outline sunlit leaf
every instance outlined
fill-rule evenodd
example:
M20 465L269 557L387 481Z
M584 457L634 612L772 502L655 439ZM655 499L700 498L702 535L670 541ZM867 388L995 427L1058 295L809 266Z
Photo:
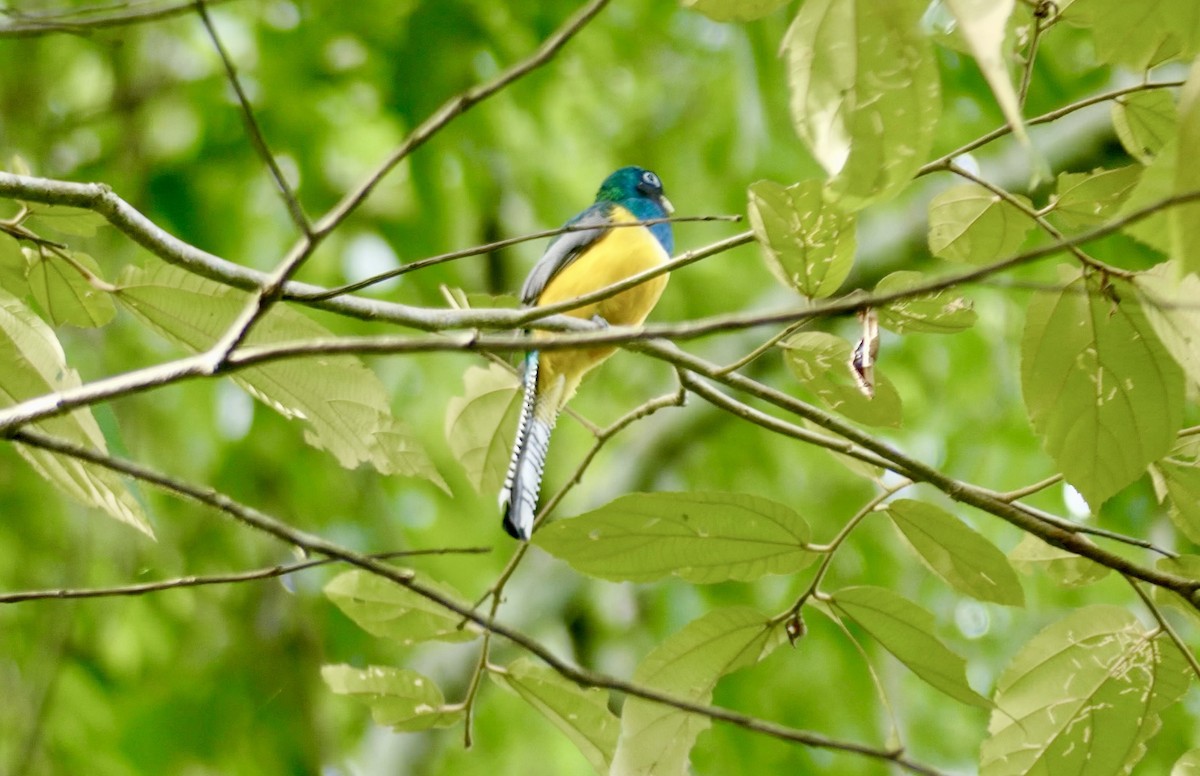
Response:
M369 633L407 645L426 640L466 641L477 637L477 628L469 623L462 627L463 617L400 584L361 570L352 570L338 575L325 586L325 593L343 612ZM417 575L416 580L465 608L471 607L457 591L448 585Z
M76 387L81 384L78 374L67 366L65 355L53 331L22 302L0 288L0 365L0 407L50 393ZM19 444L15 447L40 475L70 497L88 506L97 508L149 535L153 534L142 508L118 475L108 469L70 457ZM82 408L38 422L34 428L47 434L102 451L108 451L105 439L90 410Z
M860 423L876 426L899 426L902 418L900 397L891 382L876 369L875 396L869 399L856 384L849 364L852 351L850 343L836 336L822 332L803 332L791 337L783 343L785 363L798 380L832 410Z
M1171 256L1179 262L1184 273L1200 272L1200 203L1190 202L1172 207L1168 212L1168 220L1171 230ZM1196 60L1186 82L1180 92L1178 137L1178 148L1191 150L1200 147L1200 59ZM1185 156L1181 155L1176 167L1173 193L1180 195L1200 192L1200 167L1189 154ZM1200 3L1192 3L1192 16L1200 26Z
M1155 563L1155 568L1164 572L1200 581L1200 555L1181 555L1176 557L1167 557L1159 558ZM1160 587L1155 587L1152 592L1153 597L1160 603L1172 606L1188 618L1196 626L1200 626L1200 616L1195 607L1188 599L1176 592Z
M1091 606L1047 627L1022 648L998 680L988 738L981 747L981 776L1029 776L1069 773L1084 776L1129 772L1145 753L1146 743L1162 726L1158 715L1181 696L1188 686L1187 664L1167 638L1147 629L1126 609L1113 606Z
M1029 146L1029 140L1025 127L1018 96L1009 75L1009 64L1006 60L1004 46L1008 23L1016 0L946 0L947 5L958 23L959 29L988 84L1009 126L1023 145Z
M1065 476L1094 509L1142 474L1147 464L1163 456L1171 446L1182 420L1184 375L1153 332L1131 288L1119 283L1110 294L1097 282L1072 273L1061 292L1035 294L1030 303L1022 345L1022 387L1029 416L1046 449Z
M1045 574L1060 584L1069 587L1075 587L1089 585L1103 578L1110 572L1109 568L1086 558L1078 556L1048 544L1030 534L1026 534L1008 556L1016 568L1029 575Z
M1190 541L1200 544L1200 450L1197 446L1200 438L1188 437L1178 440L1167 456L1153 464L1150 470L1155 479L1156 490L1160 500L1169 499L1170 503L1169 515L1180 532Z
M1190 0L1142 0L1132 3L1121 0L1089 0L1085 2L1075 2L1063 13L1066 20L1092 30L1095 40L1095 54L1101 63L1125 64L1140 72L1154 65L1178 58L1189 59L1200 50L1200 5Z
M1021 607L1025 600L1020 581L1005 555L984 537L952 515L932 504L908 499L898 499L887 504L887 514L931 570L957 589L980 600Z
M1163 345L1185 372L1193 383L1200 384L1200 308L1196 305L1200 297L1200 278L1193 274L1183 275L1171 263L1163 263L1137 276L1133 282L1146 317Z
M927 683L949 696L966 704L988 709L989 702L972 690L966 680L964 659L944 645L934 634L935 625L933 617L928 611L884 588L861 586L841 589L834 593L828 603L833 610L857 623L889 652Z
M1174 765L1169 776L1200 776L1200 748L1190 750L1183 755Z
M731 580L750 581L767 574L793 573L809 565L817 556L806 548L810 535L808 524L787 505L742 493L691 493L642 493L625 495L593 512L555 522L536 532L533 543L586 574L610 580L646 582L673 575L699 584Z
M283 360L236 372L232 378L257 398L287 418L296 418L306 424L304 439L315 447L328 450L348 469L367 461L383 474L401 474L428 479L444 489L445 485L418 439L403 421L392 415L387 390L377 376L360 360L354 356L322 355L309 358ZM167 338L193 351L208 349L236 319L247 299L246 294L164 264L151 272L130 267L122 275L117 301ZM248 336L248 346L280 342L331 338L331 332L290 307L276 305Z
M573 742L599 775L608 774L616 750L621 722L608 708L608 692L595 688L585 689L566 679L551 669L536 663L529 658L520 658L509 665L501 672L493 671L488 674L494 681L517 694L546 717Z
M714 686L722 676L757 663L778 647L785 637L783 627L771 625L765 615L747 607L731 607L712 611L671 636L647 655L635 671L634 682L696 703L710 703ZM649 776L653 774L683 774L686 769L687 757L698 735L711 725L708 718L630 696L626 701L621 717L621 730L612 772L624 776Z
M768 15L784 5L789 0L682 0L683 7L697 11L716 21L723 22L749 21L761 18Z
M39 232L41 228L46 227L63 235L88 237L93 236L98 228L107 224L106 219L100 214L88 209L65 206L38 204L29 204L31 214L24 223L35 232Z
M463 467L471 484L481 493L498 491L502 485L509 459L511 444L521 400L517 377L511 371L492 363L487 368L475 366L468 368L464 375L464 395L452 397L447 404L445 427L446 438L455 458Z
M886 303L878 309L878 319L881 326L897 333L957 333L973 326L978 318L971 301L950 289L912 296ZM919 285L927 280L921 273L913 271L898 271L890 274L879 281L874 290L874 295L884 295L899 292Z
M940 82L929 38L920 28L920 19L928 4L922 0L893 0L883 3L860 0L808 0L801 7L782 45L788 62L792 115L797 131L818 162L835 178L832 187L849 209L892 196L911 179L931 147L940 111Z
M4 234L0 234L0 289L4 289L17 298L22 298L29 293L29 286L27 278L29 262L18 241Z
M357 669L347 665L324 665L321 670L322 677L332 692L353 697L369 706L374 720L379 724L389 726L398 731L418 731L451 726L460 721L466 712L460 708L446 708L443 693L433 681L410 669L372 666L365 669Z
M822 182L811 180L787 187L762 179L749 188L749 219L770 270L783 284L810 298L826 297L836 292L852 268L855 250L855 216L824 199Z
M930 202L928 243L932 253L941 258L975 264L988 264L1016 253L1035 224L1030 217L996 194L973 182L953 187L940 193ZM1017 197L1023 202L1029 204L1027 198Z
M1114 129L1121 143L1129 154L1144 164L1150 164L1163 146L1176 135L1178 113L1174 98L1169 90L1157 89L1137 92L1120 97L1113 101L1111 110Z
M1094 228L1113 218L1138 183L1143 168L1139 165L1130 165L1110 170L1097 170L1090 173L1064 173L1059 175L1051 210L1046 217L1055 225L1066 232L1076 232Z
M116 307L109 293L94 286L76 267L61 257L51 254L42 253L34 259L28 271L28 282L34 298L50 321L56 325L67 324L87 329L106 325L116 315ZM100 267L92 257L78 252L71 252L71 260L95 277L100 278Z

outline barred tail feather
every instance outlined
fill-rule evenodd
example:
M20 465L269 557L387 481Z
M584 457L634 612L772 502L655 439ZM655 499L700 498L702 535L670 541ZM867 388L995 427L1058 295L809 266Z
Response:
M528 540L531 535L550 438L558 412L558 391L550 391L548 395L538 394L538 354L535 350L526 356L523 380L523 399L511 461L498 501L504 516L503 525L508 534L519 540Z

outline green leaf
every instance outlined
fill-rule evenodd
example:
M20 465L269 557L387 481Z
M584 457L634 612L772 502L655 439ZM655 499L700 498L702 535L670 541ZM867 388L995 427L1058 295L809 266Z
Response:
M891 0L885 4L868 0L809 0L802 5L782 44L787 60L794 127L815 158L835 180L831 185L846 206L853 209L894 195L909 182L929 153L941 110L939 77L930 41L919 25L927 4L924 0Z
M254 396L285 417L305 422L305 441L329 452L347 469L367 461L383 474L399 474L427 479L446 490L445 484L416 436L391 411L387 389L375 374L356 356L323 356L284 360L236 372L233 379ZM207 349L227 330L243 309L248 295L165 264L151 271L130 267L123 273L117 301L170 340L196 352ZM246 345L332 338L331 332L290 307L276 305L250 333Z
M1097 281L1070 274L1061 293L1036 293L1031 300L1022 345L1021 377L1026 406L1034 428L1069 483L1078 489L1093 509L1140 476L1149 463L1163 456L1170 448L1181 423L1184 397L1182 372L1159 341L1128 284L1117 284L1110 295Z
M1166 557L1157 559L1155 566L1158 570L1184 577L1200 580L1200 555L1182 555L1172 558ZM1156 586L1152 591L1152 595L1159 603L1173 606L1190 619L1194 626L1200 626L1200 615L1193 604L1186 598L1178 593Z
M67 366L64 353L52 330L22 302L0 288L0 387L0 406L7 406L31 398L76 387L81 384L78 374ZM17 450L39 474L67 495L85 505L99 509L149 535L153 534L142 508L117 474L103 467L17 443ZM39 421L33 428L50 435L104 452L108 450L104 436L90 411L82 407L67 414Z
M1200 776L1200 748L1187 751L1174 765L1169 776Z
M811 180L787 187L763 179L750 186L748 211L750 223L763 252L768 268L780 282L810 298L826 297L836 292L852 269L856 244L855 235L856 217L825 200L822 182Z
M1132 283L1146 317L1163 345L1185 372L1192 383L1200 385L1200 312L1195 303L1200 297L1200 278L1193 274L1182 276L1175 265L1164 262L1137 276Z
M802 384L832 410L854 421L873 426L900 426L902 416L900 397L891 382L876 369L875 396L868 398L855 383L850 363L853 348L850 343L834 335L822 332L804 332L793 336L781 344L786 365Z
M43 226L63 235L89 237L95 235L97 228L107 224L106 219L100 214L88 209L65 206L39 204L29 203L31 213L23 223L37 233Z
M1047 215L1048 220L1062 230L1068 232L1078 232L1098 227L1114 217L1139 181L1143 168L1139 165L1131 165L1109 170L1097 170L1090 173L1064 173L1059 175L1055 195L1051 203L1052 209Z
M1129 773L1145 753L1146 743L1162 726L1158 715L1182 696L1188 685L1187 668L1180 653L1165 637L1154 638L1130 611L1114 606L1091 606L1047 627L1020 650L998 681L989 733L981 748L981 776L1033 776L1068 773L1083 776Z
M445 434L452 453L463 467L469 480L479 493L498 491L503 482L509 460L512 437L520 410L521 396L517 377L510 371L497 364L490 364L487 368L475 366L468 368L464 375L464 395L452 397L446 406Z
M1185 273L1200 273L1200 203L1195 201L1171 207L1167 212L1171 241L1171 257L1177 260ZM1200 59L1193 63L1190 74L1180 92L1178 138L1178 148L1191 150L1200 147ZM1190 156L1181 156L1175 170L1173 194L1188 194L1200 191L1200 168ZM1192 13L1200 25L1200 3L1192 3Z
M421 641L432 640L452 642L473 640L478 634L478 628L471 623L459 628L464 618L404 586L366 571L352 570L337 576L326 585L325 592L332 602L363 629L375 636L391 639L405 646ZM471 608L458 591L446 584L431 580L416 573L415 580L467 608Z
M784 5L789 0L682 0L683 7L697 11L718 22L731 22L752 21L768 15Z
M881 326L897 333L957 333L973 326L977 318L971 301L948 290L918 295L887 303L878 309L878 319ZM874 294L881 295L899 292L922 284L927 280L921 273L913 271L898 271L885 276L875 287Z
M1012 606L1024 606L1024 596L1020 581L1005 555L980 534L947 512L932 504L901 498L887 504L887 513L899 530L931 570L961 592L981 600Z
M1126 64L1138 72L1176 58L1189 58L1200 51L1200 6L1191 0L1142 0L1130 3L1125 0L1089 0L1073 3L1063 14L1065 21L1091 29L1095 39L1095 54L1101 63Z
M614 581L648 582L672 575L697 583L712 583L730 580L750 581L768 574L791 574L810 565L817 556L806 548L811 533L805 521L786 505L741 493L694 493L641 493L625 495L593 512L549 524L535 534L533 542L547 552L563 560L582 573Z
M390 667L371 666L365 669L357 669L347 665L324 665L321 670L322 678L334 693L353 697L369 706L374 719L378 724L391 726L395 731L418 731L453 726L465 716L465 710L457 707L446 707L443 694L435 682L413 670Z
M1152 162L1144 169L1138 182L1120 210L1122 216L1156 205L1174 194L1176 170L1178 163L1178 147L1173 138L1159 152ZM1166 210L1161 209L1155 213L1124 227L1121 231L1160 253L1166 254L1171 251L1171 228Z
M621 722L608 708L608 693L596 688L585 689L564 678L549 668L535 663L529 658L519 658L501 672L493 671L489 674L496 683L514 692L545 716L573 742L596 771L603 776L609 772L616 749Z
M696 703L709 703L716 683L723 676L759 662L777 647L785 637L783 628L772 625L764 615L748 607L731 607L712 611L691 623L656 647L635 670L634 682ZM648 776L652 774L680 774L686 772L687 757L698 735L709 727L710 719L629 695L621 714L621 732L611 773L623 776Z
M1009 202L985 188L972 182L950 188L934 197L929 206L929 226L928 241L931 252L940 258L980 265L988 264L1015 254L1035 224L1031 218ZM1019 200L1028 205L1028 199L1018 196Z
M1162 477L1166 492L1171 501L1170 517L1177 528L1188 540L1196 544L1200 544L1200 461L1167 457L1159 461L1154 465Z
M1122 96L1113 101L1111 111L1113 125L1120 142L1130 155L1144 164L1150 164L1167 142L1175 136L1178 116L1175 100L1168 89L1155 89Z
M28 271L28 280L32 295L51 322L56 325L67 324L83 328L93 328L105 325L115 317L116 307L109 293L93 286L80 272L66 260L58 256L42 253L34 259ZM100 266L90 255L72 251L71 259L96 277L100 279Z
M1006 60L1005 41L1008 24L1016 0L946 0L946 4L958 23L958 27L991 90L1010 128L1024 146L1029 147L1029 140L1021 113L1020 101L1009 75L1009 64Z
M5 234L0 234L0 289L6 290L15 297L23 299L29 292L28 275L29 262L19 242Z
M843 588L832 595L828 604L832 609L856 622L886 649L919 677L939 691L963 703L989 709L989 702L972 690L965 679L965 660L944 645L933 633L935 625L933 617L928 611L884 588L868 586Z
M1009 558L1016 568L1029 575L1045 574L1060 584L1069 587L1076 587L1089 585L1103 578L1109 573L1110 569L1089 559L1078 556L1048 544L1030 534L1026 534L1018 544L1009 554Z

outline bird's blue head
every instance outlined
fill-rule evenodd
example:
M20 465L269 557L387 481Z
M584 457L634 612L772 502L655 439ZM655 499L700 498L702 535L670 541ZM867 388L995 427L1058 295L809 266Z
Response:
M666 217L675 210L665 195L661 179L653 172L637 166L627 166L616 171L607 177L597 193L596 203L611 202L619 204L639 219L645 220ZM669 254L673 252L673 235L670 223L659 223L648 227Z

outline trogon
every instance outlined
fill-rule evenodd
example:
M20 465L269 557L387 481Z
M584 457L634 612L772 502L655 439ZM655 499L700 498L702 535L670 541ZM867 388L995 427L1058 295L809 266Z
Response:
M664 194L662 182L654 172L635 166L621 168L604 179L593 204L565 224L573 229L556 236L524 282L520 297L525 306L544 306L568 300L599 289L666 262L674 249L671 223L638 224L642 221L664 218L674 210ZM585 374L616 352L613 346L528 353L523 361L522 378L523 397L511 461L499 499L505 531L515 538L527 541L531 536L551 432L564 405L573 396ZM572 309L565 314L611 325L640 325L658 301L668 280L665 273L604 300ZM628 222L639 225L617 227Z

